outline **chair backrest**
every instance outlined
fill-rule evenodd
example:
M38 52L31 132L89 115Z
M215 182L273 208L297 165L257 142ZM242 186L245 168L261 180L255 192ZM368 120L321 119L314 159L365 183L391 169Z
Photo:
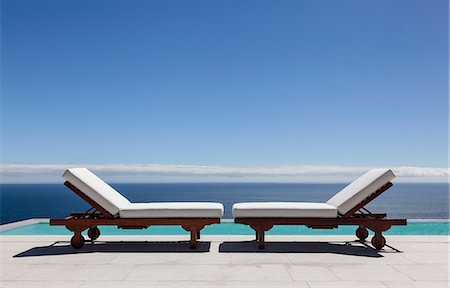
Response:
M63 178L65 179L90 198L101 206L112 215L116 216L122 208L129 205L131 202L109 185L89 170L86 168L72 168L64 171Z
M328 200L327 204L331 205L337 208L340 215L344 215L350 211L364 200L395 178L395 174L389 169L372 169L365 173L365 174L358 178Z

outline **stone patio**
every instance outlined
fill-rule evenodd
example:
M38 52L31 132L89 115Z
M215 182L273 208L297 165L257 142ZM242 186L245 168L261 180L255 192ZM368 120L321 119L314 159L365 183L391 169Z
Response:
M203 236L197 250L189 250L186 237L181 236L102 236L94 244L88 243L80 250L74 250L69 245L70 236L0 236L1 260L1 287L184 287L367 287L389 287L393 288L408 287L438 288L449 287L449 236L388 236L387 241L390 246L379 252L366 245L356 242L354 236L267 236L267 250L258 250L251 236Z

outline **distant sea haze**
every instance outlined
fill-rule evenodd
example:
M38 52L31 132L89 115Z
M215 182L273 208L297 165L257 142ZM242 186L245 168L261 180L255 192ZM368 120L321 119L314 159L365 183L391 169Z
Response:
M226 208L224 218L232 218L231 211L232 204L238 202L285 201L325 202L347 184L299 184L273 183L220 183L178 184L111 184L115 188L132 202L205 201L222 202ZM78 212L87 210L89 206L71 191L62 184L0 184L0 220L2 224L30 218L60 218L65 217L71 212ZM425 184L397 183L366 207L373 212L386 212L390 218L398 217L412 219L449 219L449 183L429 183Z

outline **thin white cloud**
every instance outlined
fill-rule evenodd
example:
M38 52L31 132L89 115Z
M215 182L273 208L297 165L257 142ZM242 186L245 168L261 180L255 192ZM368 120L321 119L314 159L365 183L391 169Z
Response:
M86 167L109 181L118 182L348 182L372 168L379 167L359 166L317 165L298 165L267 167L259 167L180 165L146 164L34 164L12 163L0 163L1 177L1 183L40 183L61 182L61 175L65 169L72 167ZM409 182L448 182L449 169L437 167L420 167L402 166L400 167L390 167L398 177L398 181Z
M61 175L65 169L72 167L86 167L108 180L114 182L320 182L346 182L351 181L368 170L377 167L361 166L315 165L296 165L269 167L208 166L194 165L133 164L40 164L0 163L1 177L1 183L44 183L61 182ZM449 169L437 167L420 167L402 166L400 167L390 167L397 176L397 180L403 182L448 182Z

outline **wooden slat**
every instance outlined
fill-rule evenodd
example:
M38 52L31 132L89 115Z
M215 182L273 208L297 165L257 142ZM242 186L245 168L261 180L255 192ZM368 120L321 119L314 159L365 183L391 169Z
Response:
M358 211L365 206L384 192L388 189L394 185L390 182L389 182L383 186L376 191L353 208L348 212L341 217L347 218L352 216Z
M112 215L99 204L93 200L88 196L85 194L75 186L69 182L67 181L63 183L65 184L64 185L74 192L76 194L90 205L93 207L104 216L107 218L113 218L113 215Z

